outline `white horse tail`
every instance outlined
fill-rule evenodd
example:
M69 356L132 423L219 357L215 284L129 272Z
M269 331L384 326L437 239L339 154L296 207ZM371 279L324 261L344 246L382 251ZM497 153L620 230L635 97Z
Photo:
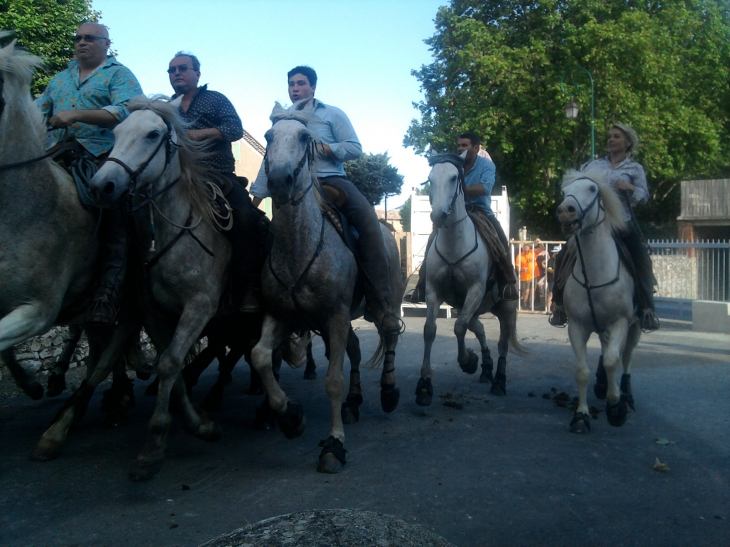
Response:
M516 310L511 319L511 331L509 339L509 345L514 353L519 356L524 357L528 356L530 353L528 349L520 343L517 332L517 315Z
M383 364L384 360L386 347L385 343L385 339L383 335L379 333L379 342L377 348L372 356L363 366L369 369L377 369Z

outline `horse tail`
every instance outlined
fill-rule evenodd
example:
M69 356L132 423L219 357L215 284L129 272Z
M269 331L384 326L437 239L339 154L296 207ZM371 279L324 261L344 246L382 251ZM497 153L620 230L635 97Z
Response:
M385 348L386 350L385 340L383 335L379 335L379 342L377 347L373 355L363 366L368 369L375 369L379 367L383 364L385 355Z
M528 349L520 343L517 332L517 314L516 309L511 318L511 325L509 341L509 345L513 352L514 353L519 356L524 357L528 356L530 353Z

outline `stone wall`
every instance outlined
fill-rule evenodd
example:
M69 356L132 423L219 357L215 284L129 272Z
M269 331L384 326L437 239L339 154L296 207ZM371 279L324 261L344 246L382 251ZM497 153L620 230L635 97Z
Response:
M15 346L17 360L25 369L34 371L39 377L48 375L50 370L57 361L62 352L69 335L67 327L53 327L46 334L32 338L27 341ZM88 355L88 342L84 333L81 338L71 361L70 368L75 368L79 366L85 366L85 360ZM3 363L0 369L0 380L10 376L9 370Z
M692 299L697 299L697 261L695 257L683 255L651 255L654 274L658 283L656 297Z

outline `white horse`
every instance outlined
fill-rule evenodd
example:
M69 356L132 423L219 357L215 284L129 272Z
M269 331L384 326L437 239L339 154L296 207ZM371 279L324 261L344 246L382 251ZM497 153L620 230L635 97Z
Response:
M585 393L590 376L586 358L586 344L592 332L599 333L602 348L602 361L607 377L607 417L610 425L621 426L626 422L627 406L633 406L629 376L632 354L642 334L633 300L635 287L633 278L621 260L613 234L625 231L628 227L622 216L623 206L617 193L604 182L604 174L600 171L579 172L571 171L564 178L562 189L564 198L558 209L558 216L565 234L573 234L568 244L577 257L572 272L565 285L564 306L569 322L569 338L577 360L576 380L579 388L579 404L571 423L571 431L581 433L591 430ZM620 390L616 382L616 374L621 366L623 370ZM595 393L600 396L598 386Z
M306 124L312 116L304 112L285 110L277 104L271 116L274 125L265 135L268 145L264 161L268 179L268 187L275 205L271 228L275 235L273 247L262 273L262 291L267 305L261 339L252 352L253 363L265 385L271 409L276 413L282 432L290 438L300 435L306 427L302 404L288 398L274 377L271 360L273 350L296 330L312 330L320 332L328 348L329 364L325 381L325 388L332 405L332 425L329 437L320 443L322 448L317 471L329 473L341 472L345 463L343 412L342 405L345 393L342 372L344 356L348 342L352 314L359 306L363 294L359 283L357 261L323 211L314 161L314 143ZM380 332L380 344L376 354L378 362L384 356L384 365L381 377L381 406L386 413L394 411L399 401L394 362L398 333ZM398 253L393 235L381 226L390 266L391 284L399 302L402 297L403 286ZM354 381L359 386L359 376L351 376L351 394Z
M492 290L487 290L488 283L493 277L494 263L485 244L466 210L463 191L464 186L462 158L454 154L444 154L431 157L429 161L433 166L428 178L430 185L431 219L438 232L431 245L426 258L426 290L427 318L424 328L424 357L416 392L418 405L427 406L431 404L433 392L430 359L432 345L436 335L436 317L443 301L461 310L453 328L458 342L458 362L464 372L473 374L478 368L478 357L472 350L466 348L464 340L467 328L476 335L481 347L482 357L482 371L480 382L492 382L491 392L496 395L506 395L506 358L509 346L519 355L525 355L526 351L519 343L516 330L517 302L497 298L496 282L492 281ZM500 321L499 357L496 375L492 376L493 364L487 344L485 332L479 316L490 310Z

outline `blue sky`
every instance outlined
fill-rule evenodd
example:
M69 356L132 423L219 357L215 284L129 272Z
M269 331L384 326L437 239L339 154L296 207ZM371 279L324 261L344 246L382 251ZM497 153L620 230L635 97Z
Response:
M165 69L176 51L189 50L201 60L201 82L226 95L235 106L247 130L263 144L263 135L270 125L268 118L275 101L288 103L286 72L301 63L312 66L318 73L317 97L342 109L349 115L366 153L389 153L392 163L405 178L402 196L389 199L388 208L402 204L415 186L427 179L428 163L401 144L411 119L419 117L411 103L422 99L418 81L410 72L432 61L431 55L423 40L435 34L434 19L439 6L447 4L447 0L174 0L93 0L93 8L102 12L102 22L110 28L110 35L119 60L135 73L146 94L172 93Z

